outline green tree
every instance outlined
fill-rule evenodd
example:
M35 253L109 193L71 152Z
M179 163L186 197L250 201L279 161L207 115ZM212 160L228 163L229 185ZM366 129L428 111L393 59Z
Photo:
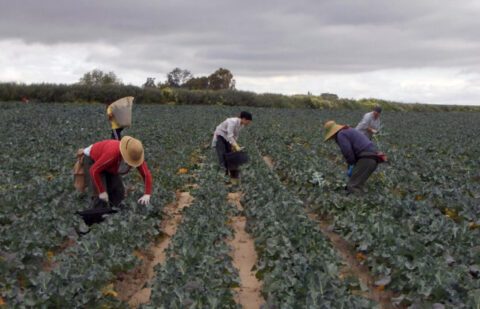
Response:
M320 96L320 98L325 100L334 102L338 100L338 95L329 93L322 93Z
M220 68L217 70L208 77L209 85L209 89L215 90L228 89L235 89L235 80L233 79L233 75L228 69Z
M151 77L147 77L147 79L145 83L143 84L143 88L154 88L156 87L155 82L155 78Z
M203 76L203 77L192 78L186 82L183 86L183 87L188 89L191 90L207 90L209 86L209 81L208 77Z
M190 71L186 70L183 70L177 67L169 73L167 75L167 85L170 87L177 88L181 87L191 79L193 78L193 76Z
M89 86L94 86L115 85L122 85L122 84L121 80L117 77L115 73L111 71L112 72L105 73L99 69L95 69L95 70L85 73L81 79L80 77L79 84Z

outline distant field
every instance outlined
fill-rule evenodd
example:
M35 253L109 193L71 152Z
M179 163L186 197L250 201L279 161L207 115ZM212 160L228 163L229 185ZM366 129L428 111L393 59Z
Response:
M125 296L120 288L128 271L137 270L148 260L148 247L166 238L170 239L165 261L156 265L154 274L147 284L129 286L132 293L145 287L151 288L150 301L141 308L240 308L237 286L243 287L238 269L233 266L231 249L227 240L237 235L231 217L244 217L247 221L246 231L253 239L258 258L255 266L256 278L262 282L261 295L265 301L280 308L372 308L376 302L371 292L390 293L389 301L401 307L416 304L429 308L436 303L451 307L479 308L480 298L480 113L408 112L382 113L382 131L375 140L378 149L386 154L389 163L382 164L367 182L368 196L364 198L345 197L346 165L336 144L323 142L323 125L328 119L354 127L365 112L360 111L248 108L253 114L253 123L240 134L239 144L246 147L250 161L243 169L240 188L225 186L224 172L219 169L209 146L215 126L227 117L237 115L243 108L219 106L138 105L134 107L133 126L122 133L141 139L145 148L145 156L154 180L151 206L139 206L136 202L144 190L141 180L133 170L124 180L131 189L121 210L80 238L75 231L87 229L74 212L88 208L87 196L74 191L72 171L77 149L111 137L104 105L0 103L0 303L9 308L115 308L132 306L131 295ZM319 221L354 248L353 254L378 283L369 285L360 282L336 247L319 227ZM169 219L166 205L179 200L182 192L188 192L195 200L181 211L182 218L174 235L166 235L161 224ZM227 201L228 192L242 191L242 212Z

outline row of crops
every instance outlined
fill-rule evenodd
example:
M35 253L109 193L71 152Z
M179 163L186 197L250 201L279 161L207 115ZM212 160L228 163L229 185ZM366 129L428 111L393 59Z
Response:
M152 193L154 197L152 204L146 207L137 205L135 201L144 192L140 177L133 172L123 179L126 186L134 189L125 200L120 212L90 230L74 212L88 208L89 204L86 196L74 191L72 184L72 169L77 149L110 136L102 106L34 105L22 106L9 104L1 111L2 143L6 146L2 152L2 161L0 191L2 203L0 211L1 228L0 289L2 297L11 307L41 307L50 308L118 306L120 302L115 298L114 287L117 274L133 268L142 261L134 254L137 249L148 247L159 234L163 206L174 199L176 190L186 182L185 176L177 174L178 168L196 168L190 157L202 147L212 124L204 123L207 127L199 128L198 124L190 121L193 110L188 114L168 108L152 113L146 108L137 127L130 128L128 133L141 139L148 146L146 156L155 184Z
M154 180L152 205L142 206L135 204L143 189L140 176L131 173L123 179L130 190L121 211L89 229L74 212L88 208L87 196L74 191L71 174L77 149L110 136L103 106L93 105L30 104L0 103L1 149L0 169L0 305L13 308L111 308L128 307L115 290L119 275L142 264L140 252L162 237L159 229L165 217L163 207L174 200L177 190L189 190L194 199L191 205L183 210L184 219L171 239L166 262L156 266L154 278L146 285L152 289L149 303L141 308L238 308L233 288L241 285L237 270L233 267L226 239L234 236L228 217L239 214L237 208L227 203L228 190L241 190L248 231L254 239L259 259L255 268L258 279L264 281L262 294L268 308L373 308L375 303L361 295L361 285L355 277L340 276L345 263L315 222L307 218L307 212L316 212L364 257L363 262L382 283L384 289L395 291L395 304L428 308L434 306L477 308L480 304L480 223L479 219L480 181L479 142L480 114L396 113L381 115L385 126L375 143L387 156L389 163L381 165L367 183L368 195L362 198L345 196L346 169L335 143L323 143L322 125L329 119L355 126L362 112L250 109L254 116L253 124L241 134L240 145L245 146L252 161L244 166L240 188L227 188L209 145L214 127L226 117L238 114L239 108L174 106L135 106L134 125L123 133L141 139L146 149L146 159ZM262 161L262 155L271 157L274 163L271 169Z
M311 115L298 113L295 121L278 122L278 118L289 116L282 111L276 111L276 116L262 122L259 129L249 132L260 147L262 154L271 156L280 179L311 208L328 219L334 226L336 231L351 243L356 245L359 252L366 256L364 263L387 284L388 288L402 294L401 298L406 302L428 307L436 303L454 307L475 307L479 305L480 289L479 271L480 261L480 237L478 209L480 196L479 171L479 160L480 146L477 133L480 128L479 116L475 114L424 114L384 115L385 128L376 141L378 148L387 153L389 164L381 165L368 184L369 194L364 198L345 197L343 186L346 181L344 162L335 143L324 143L318 126L299 126L298 123L313 123ZM330 119L335 119L342 124L355 125L359 115L324 113L314 120L320 124Z
M245 190L244 205L250 230L256 241L256 245L259 256L257 276L264 280L264 292L267 296L268 305L286 308L371 308L374 304L362 296L352 294L352 287L358 286L358 282L350 280L343 280L339 278L342 261L338 252L330 244L327 237L323 235L314 222L308 219L303 207L303 202L291 194L262 160L260 156L253 156L249 169L244 174ZM250 153L255 153L255 147L249 147Z

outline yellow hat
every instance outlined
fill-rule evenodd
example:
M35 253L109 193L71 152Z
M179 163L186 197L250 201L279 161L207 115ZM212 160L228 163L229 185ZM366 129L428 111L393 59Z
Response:
M120 151L123 158L127 164L133 167L138 167L143 163L144 159L144 150L141 141L129 136L123 136L120 142Z
M345 126L337 124L333 121L332 120L325 123L324 130L326 131L325 140L323 141L326 141L330 139L332 137L340 130Z

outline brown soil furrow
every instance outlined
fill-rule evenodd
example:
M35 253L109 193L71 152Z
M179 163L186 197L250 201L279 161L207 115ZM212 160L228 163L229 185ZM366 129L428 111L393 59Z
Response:
M247 309L257 309L266 302L261 295L261 292L263 288L263 282L258 280L256 277L256 272L251 270L257 262L257 254L255 250L254 241L250 235L246 232L245 228L247 220L245 216L232 216L230 218L232 226L235 232L235 238L227 240L227 243L234 249L231 253L233 266L237 269L241 280L240 287L234 289L236 293L235 301ZM239 210L243 210L240 200L242 196L242 192L228 193L228 203L235 204Z
M273 163L273 159L271 157L267 156L263 156L262 158L269 168L273 169L274 168Z
M178 226L183 220L182 208L190 206L193 199L189 192L177 192L176 197L176 201L165 206L163 211L165 214L160 230L164 236L158 242L145 251L136 253L143 261L142 265L129 272L121 274L117 278L116 290L118 294L118 298L129 303L130 306L136 308L142 304L148 303L150 299L151 288L144 288L144 285L152 279L155 275L154 266L160 263L164 263L167 259L165 251L170 242L170 238L175 234Z
M394 294L392 291L384 290L380 290L375 284L376 278L371 273L367 266L361 264L357 258L356 252L352 246L338 234L334 232L328 231L329 223L323 220L316 215L311 213L307 216L312 220L318 222L320 228L324 234L328 236L332 244L340 253L343 259L347 264L348 266L342 269L342 274L347 275L350 273L357 277L361 283L368 287L368 292L362 293L361 294L368 298L374 300L380 304L380 308L382 309L405 308L402 306L394 306L392 303L392 298L399 296Z

